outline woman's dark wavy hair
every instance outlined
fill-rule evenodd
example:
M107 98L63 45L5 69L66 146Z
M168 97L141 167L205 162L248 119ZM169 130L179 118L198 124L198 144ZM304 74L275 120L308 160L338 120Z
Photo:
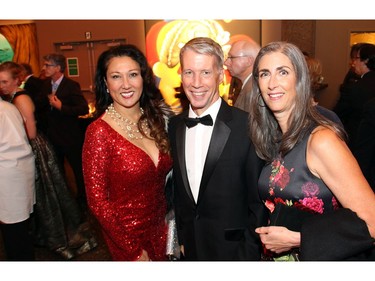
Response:
M140 107L143 108L144 112L139 121L138 128L144 136L144 133L140 125L142 120L147 120L150 131L151 138L154 139L159 149L165 153L169 153L169 144L166 130L168 119L173 113L171 109L167 106L163 100L160 90L157 88L154 75L151 68L148 64L146 57L135 45L127 44L113 47L103 52L98 59L95 77L96 111L96 117L101 116L113 101L110 95L107 91L107 87L105 82L109 63L114 57L128 57L130 58L139 64L141 71L141 76L143 80L143 90L140 99Z
M312 126L322 125L329 128L338 134L341 139L346 140L346 135L340 126L321 115L317 110L313 102L313 96L310 85L310 76L305 57L298 47L293 44L285 42L272 42L262 48L258 54L254 62L252 91L250 99L250 113L249 117L250 123L250 135L259 157L269 162L279 156L283 157L297 145L307 133L309 133ZM259 63L263 56L275 52L280 52L289 58L296 74L296 91L297 93L294 110L288 121L289 127L288 131L283 134L276 119L273 114L266 105L262 97L259 86Z

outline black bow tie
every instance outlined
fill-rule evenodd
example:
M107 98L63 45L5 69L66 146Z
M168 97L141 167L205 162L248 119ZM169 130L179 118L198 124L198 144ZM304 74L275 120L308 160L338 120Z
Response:
M204 125L211 126L213 125L213 121L210 115L206 115L200 118L198 117L196 118L190 118L188 117L184 118L184 120L186 124L187 127L190 128L195 126L199 123L202 123Z

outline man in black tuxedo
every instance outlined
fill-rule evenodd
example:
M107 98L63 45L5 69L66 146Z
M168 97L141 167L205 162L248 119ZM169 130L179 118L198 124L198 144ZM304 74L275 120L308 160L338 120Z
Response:
M174 178L174 204L179 241L182 251L183 259L188 260L212 261L217 260L260 260L261 246L258 236L254 232L255 227L261 223L264 207L259 199L257 191L257 182L262 163L257 156L248 135L248 114L240 109L229 106L219 95L219 86L224 76L223 62L224 57L221 46L209 38L193 38L181 50L180 56L182 85L190 104L188 109L170 120L169 133L174 164L173 168Z
M34 103L35 107L35 117L37 121L37 127L43 131L43 130L44 129L39 127L43 125L43 120L42 122L40 115L39 117L40 110L40 106L39 101L41 93L41 89L43 82L43 80L38 77L34 76L31 65L26 63L21 63L23 64L20 64L24 71L24 77L25 77L22 84L24 89L25 89L32 99Z
M40 93L41 88L43 81L43 80L38 77L35 77L32 70L31 65L26 63L22 63L21 65L24 70L24 74L23 87L29 94L35 103L35 99Z
M89 110L88 104L81 91L79 83L65 76L64 72L66 68L66 57L60 54L50 54L43 57L44 60L43 69L47 78L43 84L41 91L41 102L43 109L44 118L46 131L45 132L53 145L63 168L65 157L74 172L77 188L77 196L80 202L85 202L85 190L82 172L82 149L84 138L84 131L78 117L87 114Z

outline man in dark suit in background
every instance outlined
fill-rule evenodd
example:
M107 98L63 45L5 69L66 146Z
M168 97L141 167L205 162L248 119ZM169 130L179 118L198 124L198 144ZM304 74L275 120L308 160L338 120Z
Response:
M174 163L173 170L175 183L174 188L174 204L179 241L185 260L228 260L260 260L261 245L257 236L254 231L255 227L261 223L259 215L265 210L259 199L257 191L257 182L262 163L257 156L248 135L248 114L240 109L229 106L219 95L219 86L223 79L224 72L223 68L224 58L221 46L209 38L193 38L181 50L180 56L182 85L190 104L189 109L174 117L170 121L169 132Z
M39 127L43 125L43 121L38 122L39 121L41 117L39 115L40 111L40 107L39 100L41 93L41 88L43 84L43 80L38 77L34 76L31 65L26 63L21 63L23 64L20 64L23 69L24 73L24 78L21 87L26 90L28 94L29 94L33 101L35 106L35 115L36 121L37 119L37 125L39 129L43 130L43 129Z
M65 76L64 72L66 68L66 57L60 54L50 54L43 57L44 61L43 68L45 75L47 78L43 84L41 92L41 102L43 109L42 111L45 117L41 119L46 122L45 127L47 135L54 147L63 168L64 166L64 157L68 161L74 173L77 189L77 198L80 203L85 203L85 190L82 172L82 149L84 138L84 131L80 123L79 116L87 114L89 110L88 104L81 91L79 83Z
M353 153L357 160L361 168L364 175L375 193L375 97L369 101L369 102L365 104L363 109L361 121L358 129L356 142L356 146Z
M356 104L362 104L360 119L356 124L358 125L355 137L353 152L363 173L371 187L375 191L375 45L363 43L358 49L358 59L353 63L356 73L361 75L362 78L356 82L352 89L354 95L358 96L359 100Z
M356 57L352 59L352 65L355 73L362 78L354 83L347 92L343 92L334 109L334 110L341 120L349 137L349 147L353 153L357 146L358 133L358 129L361 121L363 108L371 99L375 98L375 44L363 43L358 48Z
M20 64L24 71L23 88L29 93L35 104L35 98L39 95L43 81L43 80L38 77L35 77L33 73L31 65L26 63L21 63L23 64Z
M241 89L235 101L234 106L248 112L250 111L249 105L252 83L252 79L251 79L253 68L253 64L256 57L260 49L260 45L251 39L247 40L240 40L233 43L226 59L225 64L232 77L236 78L240 80L242 84Z

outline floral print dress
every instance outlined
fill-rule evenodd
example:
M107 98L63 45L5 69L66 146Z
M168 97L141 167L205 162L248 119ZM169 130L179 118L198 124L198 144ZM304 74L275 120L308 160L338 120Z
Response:
M306 154L307 144L311 133L313 129L283 158L279 157L263 168L258 183L260 196L270 213L274 212L275 205L279 203L313 213L320 214L331 212L338 208L338 202L332 193L322 180L313 175L307 167L306 158ZM290 256L285 255L274 260L291 260Z

